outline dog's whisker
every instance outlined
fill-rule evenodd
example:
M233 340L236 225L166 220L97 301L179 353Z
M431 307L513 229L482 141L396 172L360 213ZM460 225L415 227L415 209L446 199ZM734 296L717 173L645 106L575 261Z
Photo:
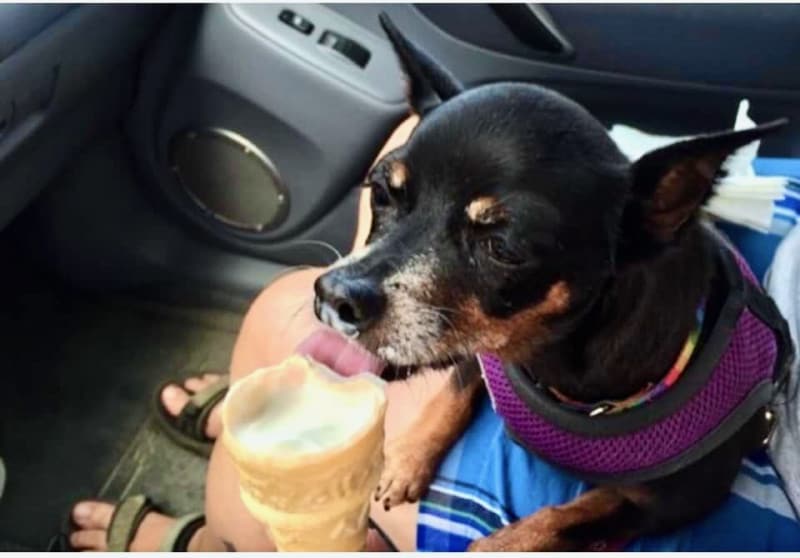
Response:
M294 240L289 243L291 245L297 244L298 245L307 245L316 246L324 248L328 250L334 255L336 259L342 259L343 257L342 253L335 247L331 244L327 242L321 240L311 239L297 239L299 240Z
M444 314L442 307L427 304L423 304L420 308L423 312L429 312L437 318L442 320L449 326L451 331L456 338L457 344L461 346L466 345L466 341L455 326L451 319Z
M313 301L313 295L308 295L310 296L305 297L298 306L296 310L291 313L288 319L284 324L284 333L291 326L294 320L298 317L301 312L307 305Z

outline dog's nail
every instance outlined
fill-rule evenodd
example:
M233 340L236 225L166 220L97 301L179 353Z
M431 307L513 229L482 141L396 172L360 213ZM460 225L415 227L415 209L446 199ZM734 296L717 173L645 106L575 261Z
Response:
M390 503L388 499L385 499L383 505L384 511L389 511L390 509Z

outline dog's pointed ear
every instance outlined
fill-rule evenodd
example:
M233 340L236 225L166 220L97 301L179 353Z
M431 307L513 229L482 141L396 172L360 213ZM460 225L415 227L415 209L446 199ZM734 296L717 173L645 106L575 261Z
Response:
M727 158L740 148L784 126L789 121L782 119L750 129L709 134L678 142L645 154L632 165L632 192L641 224L658 242L669 242L683 224L687 222L712 193L714 182Z
M407 81L407 97L410 106L415 113L421 116L428 112L442 102L456 95L462 91L463 87L452 74L402 34L384 11L380 13L379 18L381 25L388 37L398 57Z

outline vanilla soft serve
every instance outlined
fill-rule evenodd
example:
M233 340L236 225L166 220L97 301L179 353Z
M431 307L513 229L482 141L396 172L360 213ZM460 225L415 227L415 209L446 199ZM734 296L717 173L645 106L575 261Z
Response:
M256 371L231 385L222 410L224 428L221 440L237 468L242 501L252 515L268 528L270 536L280 551L359 551L365 548L370 501L383 467L384 416L386 408L385 383L371 373L342 377L309 357L293 356L275 366Z
M303 453L321 451L344 444L369 423L374 413L374 404L369 401L358 402L331 392L326 385L316 382L304 382L298 385L291 385L266 395L260 409L256 410L251 419L235 427L233 433L242 444L262 452L284 452Z

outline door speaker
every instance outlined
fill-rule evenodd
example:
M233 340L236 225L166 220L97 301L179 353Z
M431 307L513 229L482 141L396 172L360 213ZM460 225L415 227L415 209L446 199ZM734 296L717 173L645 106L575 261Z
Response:
M170 144L170 164L180 183L193 202L212 217L228 226L253 231L264 231L278 226L285 218L288 212L289 198L277 170L268 157L244 137L229 131L218 129L187 130L175 136Z

